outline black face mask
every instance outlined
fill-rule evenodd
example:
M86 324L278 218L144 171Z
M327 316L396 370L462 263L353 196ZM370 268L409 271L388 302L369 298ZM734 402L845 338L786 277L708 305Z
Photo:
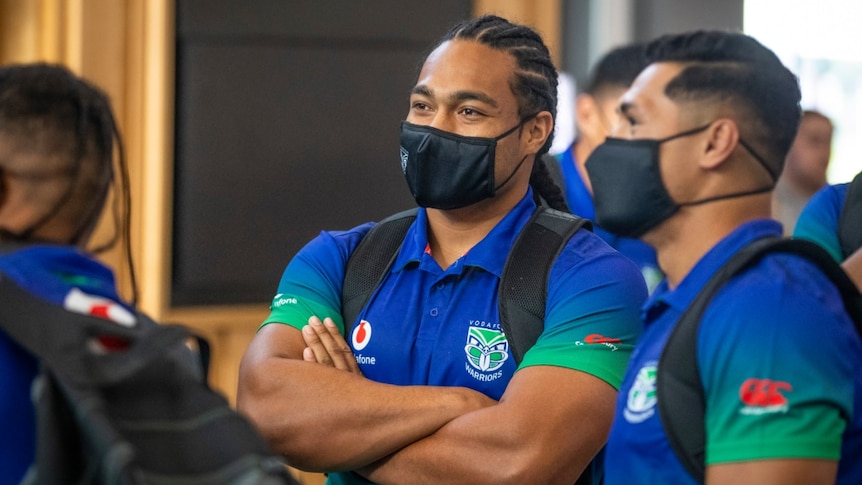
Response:
M496 192L512 178L526 159L522 160L510 175L500 184L495 186L495 150L497 142L513 133L523 125L526 120L495 138L471 137L462 136L423 125L417 125L404 121L401 125L400 151L401 165L411 192L419 206L444 210L462 208L494 196Z
M586 162L586 167L593 190L596 219L596 223L604 229L619 236L637 238L667 219L682 207L767 192L773 189L777 176L762 159L740 137L739 142L766 170L771 176L772 184L764 188L738 193L725 194L695 201L678 203L673 200L662 181L659 162L659 148L661 144L674 139L692 135L706 130L712 123L662 139L629 139L609 138L593 152Z

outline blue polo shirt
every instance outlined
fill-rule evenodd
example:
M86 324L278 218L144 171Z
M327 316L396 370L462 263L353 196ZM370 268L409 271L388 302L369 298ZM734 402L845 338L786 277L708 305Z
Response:
M530 193L480 242L448 268L443 270L429 253L426 212L421 208L391 269L358 318L360 322L346 338L365 376L375 381L403 385L466 386L499 400L517 367L499 323L497 290L507 254L519 233L536 208ZM593 374L617 388L640 329L638 310L647 293L637 267L589 231L579 231L572 237L550 269L544 331L519 366L550 365L566 367ZM372 225L366 224L346 232L323 232L302 249L287 266L265 323L278 322L301 328L311 315L333 318L344 333L344 325L339 313L344 269L350 254ZM331 483L357 483L345 474L330 474Z
M51 303L75 307L77 311L86 311L81 309L81 304L94 303L103 298L116 303L120 301L115 288L113 275L110 270L94 259L71 247L63 246L40 245L31 246L0 256L0 270L27 291ZM34 459L35 445L35 414L31 399L31 385L37 374L38 364L36 358L23 349L0 329L0 410L0 425L3 431L0 435L0 485L19 483ZM73 298L69 298L74 289Z
M809 201L803 209L797 221L794 231L793 237L805 239L815 242L827 250L838 263L844 260L838 236L838 224L850 183L842 183L844 184L828 185L819 190Z
M728 282L715 296L704 315L698 339L698 365L706 396L706 465L752 460L801 458L835 460L841 459L838 484L862 484L862 442L862 375L857 371L862 365L862 343L845 311L838 291L812 263L790 254L768 255L750 269ZM657 413L656 378L659 358L674 325L714 272L739 250L757 238L782 235L778 221L759 220L742 225L704 255L674 291L664 281L642 309L646 330L633 355L619 393L615 419L606 449L605 484L695 484L672 451Z
M655 250L644 242L637 239L619 237L594 224L594 232L612 247L633 261L640 269L649 290L653 290L664 277L658 265ZM563 189L568 206L573 213L581 217L595 221L595 210L592 196L576 166L572 144L567 150L560 154L558 159L560 166L564 185Z

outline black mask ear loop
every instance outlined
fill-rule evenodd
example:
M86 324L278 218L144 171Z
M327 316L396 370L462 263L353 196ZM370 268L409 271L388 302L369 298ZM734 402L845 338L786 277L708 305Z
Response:
M679 206L691 206L698 205L714 201L759 194L768 192L774 189L778 176L773 169L769 167L768 163L741 138L738 138L739 144L753 156L758 163L769 175L772 181L769 186L744 192L721 195L707 198L702 200L683 203L678 203Z
M522 128L525 123L536 117L540 113L536 113L523 119L520 123L512 128L501 135L495 138L495 141L498 141L508 136L518 129ZM514 176L519 170L529 155L525 155L515 168L503 182L496 186L495 186L494 190L495 192L507 184ZM496 155L496 149L495 151L495 157ZM496 160L494 162L496 165Z

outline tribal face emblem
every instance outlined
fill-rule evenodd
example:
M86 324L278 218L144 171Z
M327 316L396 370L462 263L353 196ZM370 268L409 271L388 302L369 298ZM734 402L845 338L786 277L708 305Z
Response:
M509 345L505 336L501 331L475 327L469 327L465 349L468 361L472 367L483 372L490 372L498 369L503 366L509 355Z

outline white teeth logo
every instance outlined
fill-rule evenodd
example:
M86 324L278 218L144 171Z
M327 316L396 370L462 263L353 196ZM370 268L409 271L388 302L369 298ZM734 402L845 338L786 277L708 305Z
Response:
M353 329L352 336L352 343L355 350L360 351L364 349L368 344L372 335L372 326L367 320L361 320L357 326Z
M400 154L402 171L406 172L406 168L409 155L407 151L404 147L400 147Z

